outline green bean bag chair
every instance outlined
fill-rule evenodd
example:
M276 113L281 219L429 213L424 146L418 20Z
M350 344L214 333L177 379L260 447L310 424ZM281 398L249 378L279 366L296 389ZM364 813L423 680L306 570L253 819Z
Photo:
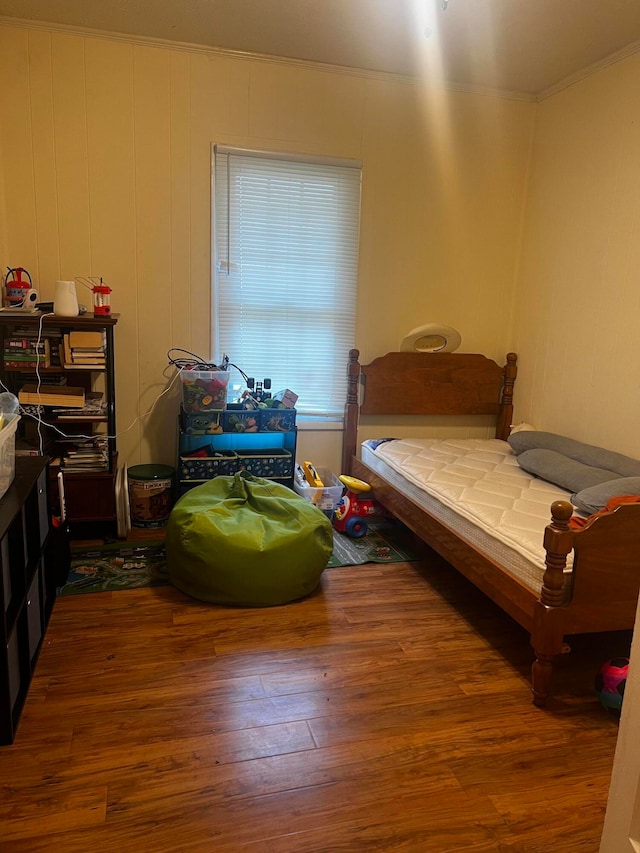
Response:
M301 598L315 589L333 550L332 524L320 510L285 486L270 480L256 477L244 471L232 476L219 476L187 492L175 505L169 517L166 534L167 568L171 583L186 594L203 601L227 605L268 606L281 604Z

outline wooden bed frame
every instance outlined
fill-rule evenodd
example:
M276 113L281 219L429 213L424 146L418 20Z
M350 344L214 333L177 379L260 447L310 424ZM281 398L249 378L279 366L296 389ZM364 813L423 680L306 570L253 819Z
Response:
M357 458L359 416L387 414L408 415L495 415L497 438L507 439L512 421L514 385L517 371L517 356L509 352L504 367L479 354L393 352L361 366L358 350L350 350L342 471L371 483L374 497L529 632L535 657L532 667L533 704L544 706L550 692L554 657L567 649L564 637L574 634L633 629L640 582L640 504L626 505L593 519L578 532L568 526L574 508L566 501L555 501L550 508L551 520L545 531L546 568L540 592L536 594L490 558L457 537L455 533ZM565 601L565 570L570 550L574 552L569 601Z

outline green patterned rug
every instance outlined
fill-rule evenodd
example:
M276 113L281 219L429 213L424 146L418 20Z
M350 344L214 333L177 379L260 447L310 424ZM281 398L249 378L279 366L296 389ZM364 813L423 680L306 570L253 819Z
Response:
M58 595L68 595L156 586L168 583L165 548L163 542L117 543L88 548L72 549L72 560L67 582L58 589ZM361 565L369 562L386 563L415 560L419 558L406 529L399 525L387 522L370 524L367 534L359 539L352 539L334 531L334 550L326 568L332 569L347 565Z
M58 588L58 595L66 595L147 587L167 584L165 547L163 542L126 544L118 543L80 549L72 549L70 570L65 584Z
M391 522L370 522L365 536L358 539L350 538L334 530L334 548L326 568L335 568L347 565L358 565L371 562L378 563L390 563L417 560L419 556L414 545L411 541L411 535L408 530L399 524Z

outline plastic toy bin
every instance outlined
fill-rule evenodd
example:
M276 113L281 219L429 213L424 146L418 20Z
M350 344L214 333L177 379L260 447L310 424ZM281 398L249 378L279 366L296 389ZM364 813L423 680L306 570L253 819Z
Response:
M324 483L324 487L320 488L313 487L305 483L299 483L297 477L294 481L294 488L297 493L323 511L333 511L336 507L343 493L345 487L340 481L337 476L327 469L318 467L317 471L319 476Z
M222 431L227 432L247 433L264 432L287 432L295 429L296 415L296 409L258 409L248 410L230 403L221 416Z
M4 416L4 425L0 431L0 499L4 496L15 477L15 436L20 416L17 414L8 414Z
M182 405L180 411L180 427L183 432L190 435L210 435L222 433L222 417L224 412L220 410L211 412L200 412L187 414Z
M180 476L182 480L208 480L216 476L234 474L238 468L238 455L232 450L217 451L212 450L210 456L196 457L180 456Z
M183 406L185 413L190 414L194 413L224 410L227 398L227 392L230 375L229 371L211 370L201 370L181 369L180 374L183 397Z
M246 470L258 477L271 478L285 478L293 476L293 455L287 449L238 449L238 470Z
M264 432L281 432L294 430L296 421L296 409L281 409L262 409L258 410L259 424L259 431Z

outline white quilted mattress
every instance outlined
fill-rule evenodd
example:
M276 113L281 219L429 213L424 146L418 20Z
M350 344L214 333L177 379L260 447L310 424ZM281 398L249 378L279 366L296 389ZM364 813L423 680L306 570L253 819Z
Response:
M399 439L380 443L375 450L365 441L362 447L362 461L397 486L453 530L460 537L496 561L535 592L540 591L544 569L545 552L543 546L544 527L550 522L550 505L554 500L569 499L570 493L521 470L507 442L496 439Z

